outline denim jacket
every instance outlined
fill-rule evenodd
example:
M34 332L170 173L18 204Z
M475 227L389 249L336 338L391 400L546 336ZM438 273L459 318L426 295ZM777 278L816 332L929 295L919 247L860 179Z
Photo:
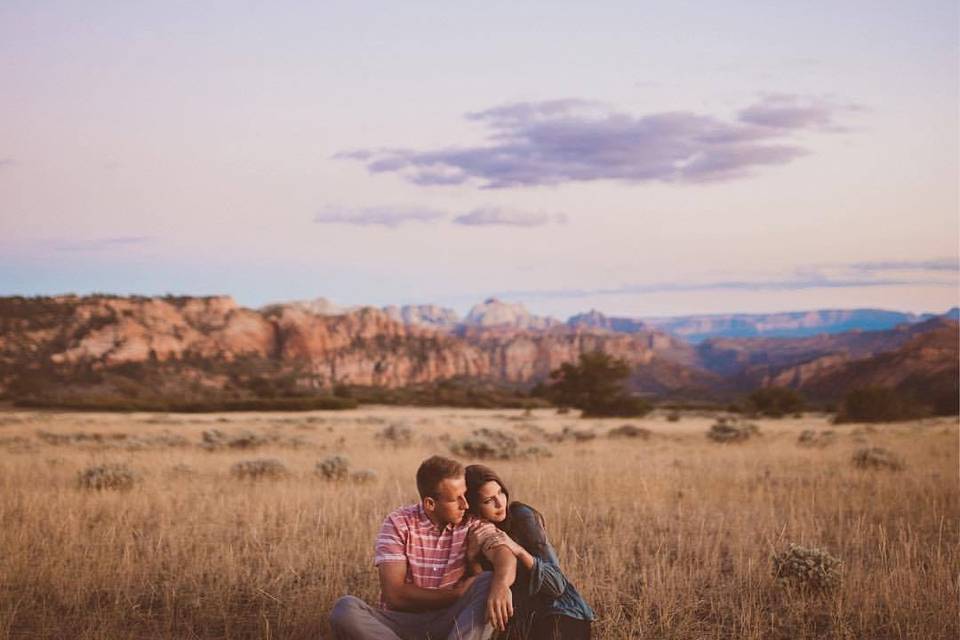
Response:
M516 581L512 587L518 620L533 613L553 615L559 614L582 620L595 620L595 613L561 571L556 553L547 538L542 517L538 512L529 506L518 502L511 502L509 506L509 517L503 524L503 530L534 557L534 565L529 571L522 564L518 564Z

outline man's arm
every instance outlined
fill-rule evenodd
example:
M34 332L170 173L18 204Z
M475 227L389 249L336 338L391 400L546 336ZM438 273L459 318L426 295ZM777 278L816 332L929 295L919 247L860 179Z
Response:
M493 576L487 603L487 619L497 630L504 631L510 618L514 612L510 587L515 582L517 560L513 553L506 545L501 544L484 552L493 565Z
M405 562L383 562L378 567L381 590L385 602L390 609L398 611L415 612L445 608L453 604L467 591L476 577L465 578L449 589L427 589L405 582L407 567Z

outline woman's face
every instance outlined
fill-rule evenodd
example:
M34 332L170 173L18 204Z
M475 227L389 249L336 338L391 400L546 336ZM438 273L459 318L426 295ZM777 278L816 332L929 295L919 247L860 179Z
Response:
M475 508L479 516L491 522L501 522L506 518L507 512L507 497L499 483L495 481L488 481L479 488L476 499L478 503Z

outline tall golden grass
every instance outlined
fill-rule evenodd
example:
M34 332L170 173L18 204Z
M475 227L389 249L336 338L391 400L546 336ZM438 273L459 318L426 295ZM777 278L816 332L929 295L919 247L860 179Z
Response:
M740 444L720 445L704 438L713 417L686 415L677 423L655 414L634 423L652 431L651 439L609 439L604 434L624 420L580 420L543 410L524 420L518 412L384 408L343 414L203 416L176 417L21 413L0 415L0 638L329 638L327 615L337 597L348 592L375 602L378 593L371 544L385 513L415 500L414 471L424 456L448 452L447 442L482 426L524 435L530 423L554 433L568 425L595 430L597 440L551 444L553 458L493 462L510 486L512 496L542 510L565 571L597 611L596 638L958 638L958 571L960 567L960 501L958 493L958 426L954 418L865 428L862 424L830 427L822 416L758 422L762 435ZM834 591L822 593L793 588L773 579L770 556L792 542L823 548L843 561L842 581ZM201 431L211 428L299 436L305 443L296 447L282 439L253 451L199 449ZM129 448L119 438L53 444L35 437L38 430L55 433L156 434L165 431L186 436L194 446ZM131 491L90 491L77 486L78 472L99 463L124 463L142 476ZM376 468L378 480L364 484L325 481L313 473L314 463L335 452L348 456L354 468ZM229 474L232 463L256 457L281 458L292 474L280 480L242 481ZM867 444L884 446L904 457L905 471L860 470L851 463L852 451ZM400 421L415 430L414 444L397 449L375 437L385 426ZM817 449L797 446L798 433L810 428L836 430L832 444Z

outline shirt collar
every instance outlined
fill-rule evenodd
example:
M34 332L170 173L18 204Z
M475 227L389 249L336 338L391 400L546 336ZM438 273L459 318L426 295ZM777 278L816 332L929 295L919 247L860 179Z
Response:
M459 526L465 525L469 524L470 515L467 513L458 525L448 523L442 526L438 525L431 520L426 513L421 502L417 503L417 516L420 522L431 527L435 531L442 534L448 530L453 531Z

